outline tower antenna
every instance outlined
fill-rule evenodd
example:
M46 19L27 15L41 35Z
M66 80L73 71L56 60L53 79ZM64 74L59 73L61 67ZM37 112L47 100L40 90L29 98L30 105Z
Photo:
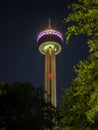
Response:
M51 18L49 16L48 23L49 25L49 29L51 29Z

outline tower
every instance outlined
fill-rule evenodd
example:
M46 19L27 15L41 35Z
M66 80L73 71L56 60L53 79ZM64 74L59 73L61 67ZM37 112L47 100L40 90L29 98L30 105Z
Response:
M51 21L49 20L49 29L41 32L41 33L38 34L37 41L39 46L39 50L41 54L45 55L45 64L44 79L44 97L46 102L50 102L52 105L56 107L57 106L56 95L56 55L60 53L61 51L61 45L63 41L63 38L61 33L57 31L52 29L51 27L51 23L50 23Z

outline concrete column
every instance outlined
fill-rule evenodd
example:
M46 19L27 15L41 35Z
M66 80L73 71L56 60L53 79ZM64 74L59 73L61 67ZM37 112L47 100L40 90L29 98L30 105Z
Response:
M55 61L56 63L55 57L55 53L51 48L46 52L45 57L45 69L44 80L44 84L45 94L44 95L46 102L50 102L52 105L56 107L57 106L56 99L56 65Z

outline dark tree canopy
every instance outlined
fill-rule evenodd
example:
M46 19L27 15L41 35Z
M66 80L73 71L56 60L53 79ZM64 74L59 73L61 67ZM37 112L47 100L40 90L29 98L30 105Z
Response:
M0 128L1 128L5 130L34 130L32 129L38 130L42 130L45 128L50 128L50 130L52 130L55 124L56 123L52 121L53 119L56 120L57 116L57 114L56 109L49 104L45 103L44 100L43 92L41 88L37 88L33 87L31 83L15 83L11 85L3 84L1 82L0 87ZM45 113L47 114L47 118L45 118Z

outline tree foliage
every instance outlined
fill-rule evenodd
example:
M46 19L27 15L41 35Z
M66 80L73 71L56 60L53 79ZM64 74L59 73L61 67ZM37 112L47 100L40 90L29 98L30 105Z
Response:
M55 121L57 117L57 113L55 108L49 104L45 103L44 101L43 92L41 88L37 88L33 87L31 83L15 83L11 85L3 84L1 82L0 87L0 129L3 130L29 130L27 129L31 130L35 129L36 130L43 130L44 128L48 128L51 130L52 130L55 124L55 122L51 121L54 119ZM45 118L45 114L47 114L47 118Z
M79 0L78 2L71 5L69 7L72 11L65 20L66 23L70 23L71 21L71 26L69 26L67 31L66 34L66 40L68 43L72 35L78 35L82 34L87 36L88 38L87 45L88 43L89 49L89 55L87 59L88 60L83 61L79 61L81 62L77 65L76 65L74 69L77 75L77 76L73 81L71 86L69 89L65 90L65 95L62 100L62 105L63 109L61 112L61 121L58 126L58 129L63 130L97 130L98 128L98 0Z

